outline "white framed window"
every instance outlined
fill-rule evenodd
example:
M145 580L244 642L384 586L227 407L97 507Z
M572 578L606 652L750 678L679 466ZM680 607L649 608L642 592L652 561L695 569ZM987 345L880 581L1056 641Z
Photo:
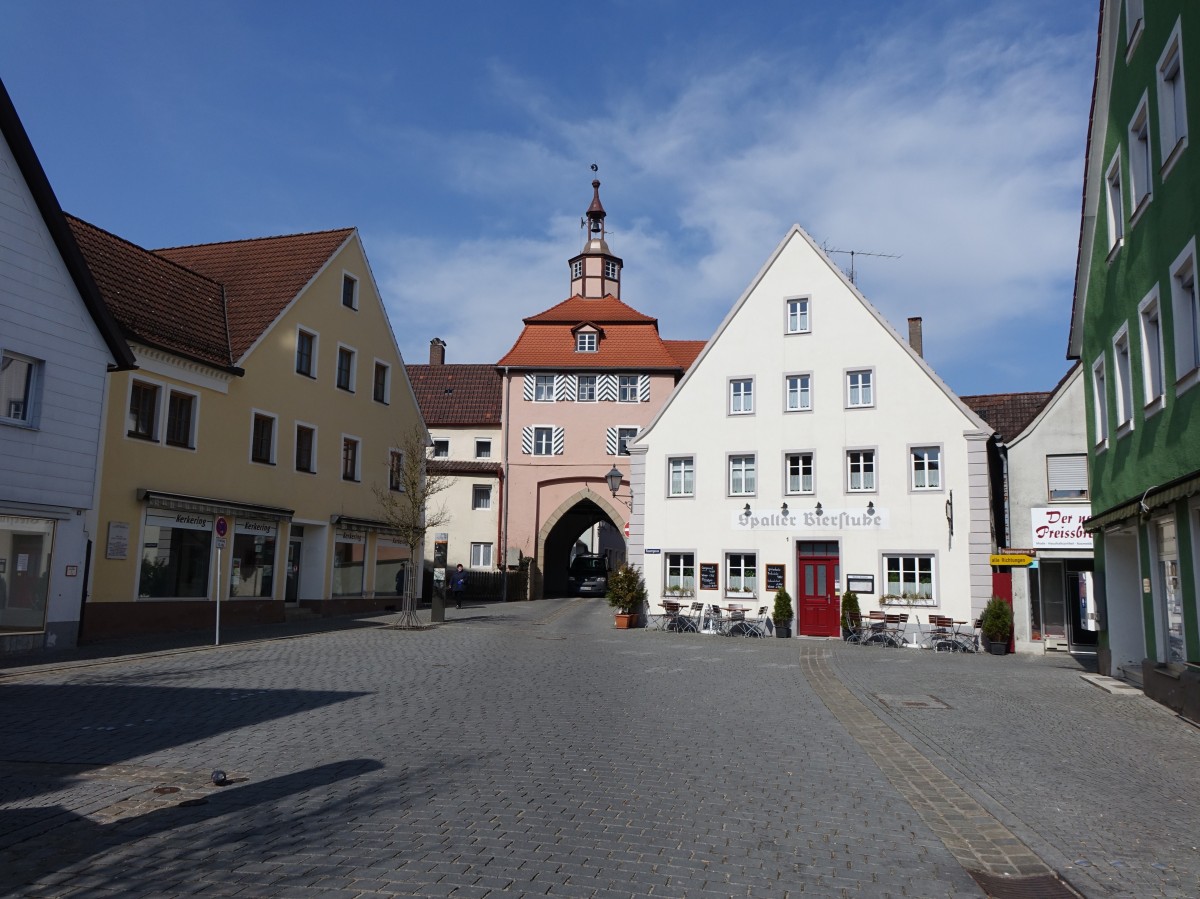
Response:
M555 401L555 376L552 374L536 374L534 380L534 401L547 403Z
M1078 501L1087 501L1089 497L1088 484L1087 454L1065 454L1063 455L1050 455L1046 456L1047 480L1047 494L1049 502Z
M1167 175L1187 143L1188 129L1181 40L1181 21L1177 20L1158 63L1158 109L1163 178Z
M729 405L728 410L730 415L752 414L754 410L754 382L752 378L741 378L729 380Z
M582 260L575 260L572 264L571 270L572 272L572 279L580 279L583 275L583 264Z
M553 434L554 428L549 426L539 426L533 428L533 455L553 455Z
M1131 226L1139 219L1142 212L1151 199L1151 155L1148 97L1144 93L1129 127L1130 185L1132 211L1130 219Z
M404 455L402 451L393 449L389 450L389 490L396 492L405 492L404 481Z
M868 369L864 370L852 370L846 372L846 408L857 408L870 407L874 405L873 379L873 370Z
M383 362L375 360L373 372L373 401L387 405L390 401L390 366Z
M1195 381L1200 364L1200 309L1195 282L1195 239L1193 238L1171 267L1171 283L1175 354L1175 375L1177 383L1182 382L1184 387L1190 386Z
M668 496L675 497L694 496L694 456L668 458Z
M356 387L356 351L351 347L339 345L337 355L336 387L340 389L353 393Z
M491 510L491 497L492 489L491 485L483 484L475 484L472 488L472 510Z
M847 450L847 492L874 492L876 488L876 454L874 449Z
M40 383L43 364L40 360L6 351L0 357L0 420L32 427L36 423L37 401L40 391ZM130 436L143 436L133 434L133 417L131 404ZM155 408L158 401L156 392L153 401Z
M785 454L785 475L786 493L790 495L812 495L815 491L815 479L814 454L810 452L797 452Z
M1114 366L1116 381L1114 388L1117 407L1117 423L1119 432L1132 428L1132 396L1132 373L1128 327L1123 325L1114 338L1113 343Z
M294 467L297 472L308 473L315 473L317 469L316 463L317 455L317 429L315 425L297 422L295 429L295 452Z
M674 590L685 593L695 592L695 568L694 553L688 552L676 552L674 553L665 553L665 563L664 567L665 579L664 586L669 590Z
M483 569L492 568L493 544L489 543L471 543L471 556L470 567L474 569Z
M735 553L726 553L726 568L725 593L730 594L757 594L757 566L755 553Z
M444 459L449 457L449 442L448 438L435 438L433 441L433 448L432 457L436 459Z
M298 328L296 334L296 348L295 369L296 373L315 379L317 375L318 343L318 336L315 332L302 328Z
M597 334L594 332L580 332L576 334L576 352L584 352L593 353L597 351Z
M252 462L263 464L274 465L275 460L277 429L277 417L271 414L255 410L252 413L251 444L250 458Z
M171 388L168 393L165 441L167 445L188 449L194 449L199 405L199 395Z
M790 334L811 333L810 312L810 297L798 297L796 298L789 298L785 300L785 333Z
M911 488L915 491L933 491L942 489L941 468L941 448L937 446L920 446L910 448L911 472Z
M347 273L343 273L342 292L342 305L347 308L354 310L358 310L358 279Z
M576 376L576 400L579 402L596 402L597 398L597 376L593 374Z
M487 459L491 457L492 442L491 439L475 439L475 459Z
M1095 430L1095 440L1097 445L1106 444L1108 437L1107 394L1107 381L1104 357L1102 354L1093 365L1092 374L1093 396L1093 422Z
M620 375L618 381L618 401L624 403L637 403L640 399L639 393L640 381L640 375Z
M1145 405L1149 406L1163 399L1165 388L1165 376L1162 328L1158 289L1157 284L1139 305L1139 314L1144 400Z
M1110 164L1106 177L1107 188L1106 199L1106 209L1110 252L1114 250L1121 245L1124 235L1124 213L1121 174L1121 161L1119 147Z
M342 480L357 482L361 480L361 461L360 446L361 442L359 438L343 434L342 443Z
M728 492L730 496L752 496L756 494L756 456L752 454L740 454L728 456Z
M805 373L785 375L785 411L789 412L800 411L812 411L811 374Z
M615 261L611 260L605 260L604 266L605 278L612 280L617 280L619 272L619 267Z
M131 379L127 421L127 436L153 442L159 441L159 409L162 385L140 379ZM8 419L26 421L28 399L20 401L25 404L18 410L14 403L17 397L8 395L8 389L6 385L4 411ZM20 383L20 374L23 369L18 363L28 366L29 361L5 352L3 360L6 381L13 366L17 365L15 383ZM20 417L14 414L20 410ZM26 374L26 384L30 375Z
M616 427L617 455L629 455L628 443L637 437L640 428L634 427Z
M932 606L937 604L934 587L934 556L930 554L885 554L883 558L885 593L890 596L902 597L912 600L914 605Z
M1143 0L1125 0L1126 50L1126 61L1130 59L1139 41L1144 30L1144 23Z

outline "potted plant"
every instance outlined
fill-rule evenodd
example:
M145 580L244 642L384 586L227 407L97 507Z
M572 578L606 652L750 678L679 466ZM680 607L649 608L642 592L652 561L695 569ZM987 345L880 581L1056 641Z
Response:
M841 600L841 624L843 639L850 638L851 632L850 615L860 616L861 612L857 593L848 590L843 593Z
M789 638L791 634L791 625L794 615L791 598L786 589L780 588L775 595L772 616L776 637Z
M988 649L993 654L1002 655L1007 654L1009 641L1011 637L1013 624L1013 614L1011 605L1001 597L993 596L984 608L980 621L980 628L984 639L988 641Z
M622 564L618 570L608 576L606 599L614 609L616 627L623 629L635 627L642 607L647 597L647 591L641 573L627 564Z

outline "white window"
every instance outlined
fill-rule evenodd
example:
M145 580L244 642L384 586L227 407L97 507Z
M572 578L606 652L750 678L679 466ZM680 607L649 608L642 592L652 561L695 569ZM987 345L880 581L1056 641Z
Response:
M432 457L438 459L449 458L449 439L434 439L433 444L433 450Z
M576 378L576 399L580 402L596 402L597 380L597 375L578 375Z
M683 457L668 459L669 478L668 483L668 495L673 497L694 495L694 457Z
M756 457L752 454L745 455L734 455L729 457L729 496L753 496L756 491Z
M577 279L582 278L583 272L583 265L582 260L577 260L572 263L572 278Z
M405 492L404 485L404 457L402 452L397 450L389 450L389 490L397 492Z
M1115 396L1117 403L1117 417L1118 429L1128 429L1132 423L1132 398L1131 363L1128 330L1124 325L1114 339L1113 346L1116 382L1115 387Z
M34 409L41 363L33 359L5 351L0 358L0 419L27 425L33 424L35 420ZM153 393L146 397L146 402L150 404L150 417L147 433L135 433L135 417L133 401L131 397L129 434L154 440L154 414L158 401L158 387L152 387ZM138 382L134 382L135 390Z
M885 593L890 596L901 597L912 600L921 605L935 605L934 586L934 560L932 555L884 555Z
M640 375L619 375L619 386L618 401L625 403L634 403L639 402L639 391Z
M302 329L297 329L295 369L297 373L312 378L316 378L317 345L318 339L316 334Z
M1108 436L1107 395L1107 383L1105 369L1104 357L1102 355L1094 364L1092 373L1093 389L1093 421L1095 429L1095 440L1098 445L1106 443Z
M852 450L847 452L848 484L848 492L872 492L876 490L875 475L875 450Z
M684 593L692 593L695 588L695 572L694 553L666 553L665 576L665 588Z
M727 553L726 558L726 593L734 593L755 594L757 590L757 577L756 554L752 553Z
M940 447L926 446L911 448L912 477L911 482L912 490L941 490L940 465Z
M295 471L309 473L316 473L316 426L297 423L295 434Z
M814 454L810 452L801 452L799 453L790 453L785 456L786 478L786 493L791 494L814 494Z
M597 334L594 332L581 332L576 334L576 352L597 352Z
M1144 394L1145 405L1150 405L1164 396L1165 380L1163 340L1157 285L1139 306Z
M385 404L390 403L390 366L385 363L376 360L374 364L373 379L373 397L374 401Z
M749 414L754 412L753 393L753 379L734 379L729 382L729 414Z
M873 392L873 370L867 370L847 371L847 408L869 407L874 405Z
M1087 454L1071 454L1069 455L1052 455L1046 457L1048 498L1050 502L1069 501L1085 501L1089 498L1088 485Z
M811 384L811 374L800 374L785 376L785 411L810 411L812 407Z
M360 481L361 476L360 467L360 443L359 438L343 435L342 460L342 479L349 481Z
M339 346L337 357L336 386L340 389L350 392L354 392L356 383L356 367L355 363L356 353L351 347Z
M169 390L165 439L166 444L183 448L195 449L196 416L200 399L194 394L181 392L173 389Z
M161 389L158 385L134 379L131 383L128 419L127 436L156 442L159 438L159 404ZM28 361L6 353L3 358L5 384L3 391L5 399L3 412L8 419L26 421L28 399L20 399L28 396L28 392L19 395L8 387L10 369L15 366L13 384L21 384L22 365L29 365ZM27 373L25 383L29 384Z
M611 280L617 279L619 270L616 262L612 260L605 260L604 267L605 277Z
M491 439L475 439L475 458L480 459L491 458Z
M342 299L342 306L352 309L357 310L358 306L358 280L349 274L343 274Z
M1172 306L1175 344L1176 379L1181 382L1200 367L1200 310L1195 283L1195 240L1193 239L1185 250L1176 260L1171 269Z
M553 427L543 426L533 428L533 455L553 455Z
M555 376L552 374L535 374L534 397L534 402L554 402L555 398Z
M1131 223L1137 220L1143 207L1151 199L1151 157L1149 119L1147 98L1144 94L1129 128L1130 180L1132 208Z
M628 443L637 437L639 429L636 427L618 427L616 430L617 444L617 455L629 455Z
M1127 60L1132 54L1140 38L1144 28L1143 0L1125 0L1126 48L1126 56Z
M475 484L472 489L472 510L489 510L491 507L491 485L483 485Z
M1163 157L1164 176L1187 143L1187 118L1181 43L1181 24L1178 19L1158 64L1158 101L1160 137L1160 151Z
M806 333L811 332L810 319L810 299L806 297L794 298L786 300L786 321L785 330L787 334Z
M1107 186L1107 195L1106 206L1109 242L1110 251L1120 245L1124 237L1123 200L1120 167L1120 153L1119 148L1110 165L1106 176Z
M470 567L476 569L492 567L492 552L493 544L489 543L471 543L471 558Z

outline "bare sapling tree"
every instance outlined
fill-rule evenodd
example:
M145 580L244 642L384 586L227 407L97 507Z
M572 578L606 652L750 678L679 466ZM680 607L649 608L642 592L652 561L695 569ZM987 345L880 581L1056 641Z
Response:
M372 489L380 507L383 519L409 548L411 557L406 569L402 594L402 608L397 627L414 628L421 626L416 613L416 579L422 571L424 542L427 532L446 524L451 517L442 502L430 502L452 486L456 479L438 471L439 461L432 458L432 446L426 442L424 429L414 428L402 436L397 449L393 450L387 468L388 482L385 488L376 484Z

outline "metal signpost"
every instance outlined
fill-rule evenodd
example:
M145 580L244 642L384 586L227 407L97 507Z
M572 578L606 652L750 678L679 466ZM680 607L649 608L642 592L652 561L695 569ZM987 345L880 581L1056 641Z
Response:
M228 531L228 523L226 517L218 516L215 521L217 557L215 584L216 600L215 633L215 645L220 646L220 634L221 584L222 578L221 574L222 570L221 560L222 552L226 545L226 538Z

